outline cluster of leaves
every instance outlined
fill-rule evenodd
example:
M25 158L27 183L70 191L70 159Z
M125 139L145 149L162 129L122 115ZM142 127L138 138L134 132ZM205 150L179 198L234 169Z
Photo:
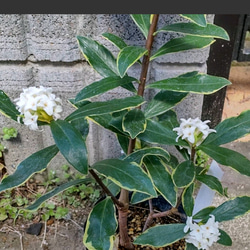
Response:
M26 209L33 201L38 199L42 196L42 192L53 190L60 183L71 179L73 175L76 179L80 179L82 176L76 173L71 173L69 165L63 165L61 168L62 177L58 177L52 169L48 173L48 177L45 182L39 183L36 181L34 186L34 178L29 180L29 185L24 184L19 186L17 189L9 189L1 193L0 200L0 221L3 221L7 219L12 219L15 221L21 218L28 220L33 220L36 216L41 215L42 220L46 221L50 218L61 219L65 218L73 208L84 208L84 199L89 207L100 198L100 188L96 187L96 183L90 180L87 184L76 185L64 190L52 199L49 199L42 203L38 210L34 211Z
M198 166L194 161L194 154L199 150L219 163L232 168L241 174L250 176L250 161L246 157L235 151L222 147L223 144L233 141L250 133L250 110L243 112L238 116L227 119L216 126L216 133L212 133L197 147L192 149L191 156L187 149L190 145L180 138L177 142L173 128L180 126L174 108L191 93L202 94L211 94L230 84L227 79L193 71L172 78L164 79L145 85L149 63L158 58L167 54L208 47L217 39L229 39L225 30L215 25L207 23L204 15L180 15L191 22L173 23L156 30L157 15L135 15L130 16L145 37L146 48L128 45L119 37L110 33L104 33L103 37L115 45L119 50L117 58L103 45L88 37L78 36L77 40L81 51L88 62L103 78L83 88L70 102L76 109L64 119L53 120L48 125L51 130L55 144L45 148L33 154L20 163L15 172L3 179L0 185L0 192L21 185L35 173L45 170L50 161L56 156L59 151L72 166L84 176L79 179L69 180L39 198L25 209L33 211L50 198L71 187L87 183L89 172L106 192L107 197L96 205L91 212L88 219L84 236L84 244L90 249L111 249L118 225L116 215L116 207L120 207L118 214L124 209L129 202L135 204L162 195L175 209L181 200L186 216L192 216L194 204L194 189L195 183L203 183L221 195L225 195L225 190L219 180L215 177L207 174L201 161ZM115 133L125 156L118 159L104 159L89 166L86 140L89 130L89 121L93 121L102 127ZM166 246L184 237L184 223L156 226L145 231L135 240L133 244L150 245L155 247ZM217 207L207 207L193 216L205 223L208 219L210 214L214 215L218 222L231 220L248 212L250 207L250 197L242 196L225 202ZM0 95L0 108L3 114L17 121L20 114L7 95L1 90ZM112 99L104 102L96 101L91 99L118 87L124 88L132 93L129 97ZM175 32L183 35L167 42L151 55L153 42L158 32ZM132 66L139 63L142 67L142 73L140 79L129 76L128 71ZM164 149L166 145L174 146L182 155L184 159L178 159ZM160 91L149 100L144 99L143 94L145 89L156 89ZM231 238L221 229L221 237L219 243L225 245L231 245ZM128 191L132 192L131 201L127 200L127 195ZM100 177L109 179L107 186ZM187 243L187 249L194 249L191 245ZM117 193L121 194L120 199L116 200ZM135 143L142 146L135 148Z

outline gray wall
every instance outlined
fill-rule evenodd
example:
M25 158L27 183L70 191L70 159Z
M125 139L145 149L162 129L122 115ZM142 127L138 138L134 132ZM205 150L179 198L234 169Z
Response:
M14 100L25 87L32 86L50 86L63 101L64 109L63 118L75 109L66 101L71 98L83 87L100 78L87 63L80 52L76 39L76 35L80 35L92 37L111 49L115 55L118 53L117 49L100 35L105 32L111 32L122 37L130 45L144 45L144 38L131 19L129 15L111 14L76 14L72 15L44 14L25 14L19 15L14 14L10 15L0 15L0 88ZM19 163L32 153L53 143L49 129L45 126L43 132L34 132L0 115L1 126L12 125L19 130L19 137L9 142L4 142L8 150L5 155L8 171L12 172ZM196 70L206 73L206 61L208 57L209 48L194 51L171 54L159 58L151 65L149 73L148 80L152 81L175 76L189 71ZM90 132L88 138L89 160L90 164L100 159L115 157L120 155L120 148L113 134L91 123ZM177 107L178 116L183 118L201 116L202 95L190 95L184 102ZM118 88L102 96L99 100L105 100L115 97L124 97L130 93ZM162 27L165 22L170 23L180 20L179 15L164 14L160 16L159 27ZM175 35L160 33L155 44L154 50ZM49 165L53 169L57 169L64 161L60 155ZM129 74L138 78L139 68L134 67L129 70ZM213 15L207 15L208 21L213 23ZM149 97L154 92L146 91L145 96Z

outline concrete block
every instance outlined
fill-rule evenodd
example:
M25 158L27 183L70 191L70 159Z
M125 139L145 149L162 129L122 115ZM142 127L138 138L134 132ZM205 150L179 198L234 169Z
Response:
M21 92L23 87L24 88L25 88L30 85L34 84L33 69L32 65L24 64L11 64L5 63L0 65L0 87L3 91L8 92L8 95L13 97L16 98L17 92Z
M25 30L27 39L28 49L29 55L33 55L33 60L41 61L62 62L69 62L76 61L80 59L80 54L77 43L76 38L76 33L78 25L78 20L77 15L73 15L65 14L67 15L51 14L46 15L44 14L36 14L32 15L30 14L28 15L24 15L25 25Z
M0 24L1 22L0 31L0 61L24 61L27 59L28 55L28 50L26 40L26 36L24 28L23 20L23 16L22 15L12 14L7 15L1 14L0 17Z

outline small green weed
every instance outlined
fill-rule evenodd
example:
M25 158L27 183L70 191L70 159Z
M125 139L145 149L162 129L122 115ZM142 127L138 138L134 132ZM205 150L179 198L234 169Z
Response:
M16 128L10 127L3 127L2 132L0 135L1 136L0 139L0 157L4 156L3 155L4 149L5 151L5 146L3 145L1 141L6 140L8 140L12 138L16 138L18 133Z
M79 173L72 173L70 167L64 164L61 168L63 177L60 178L56 176L55 172L51 170L49 171L47 180L43 183L37 183L32 179L27 183L16 188L0 193L0 221L3 221L7 219L13 219L14 222L18 219L33 220L36 216L40 215L42 220L46 221L52 217L57 220L65 218L71 209L82 208L93 205L97 201L100 196L100 189L94 181L94 180L89 183L71 187L67 189L43 203L37 211L29 211L24 208L32 203L46 192L55 188L58 183L66 182L72 179L83 178Z

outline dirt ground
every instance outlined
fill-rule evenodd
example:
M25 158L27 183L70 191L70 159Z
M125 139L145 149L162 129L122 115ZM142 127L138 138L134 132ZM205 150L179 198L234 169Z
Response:
M81 250L85 249L82 242L83 228L79 226L72 222L62 222L58 221L53 225L49 226L48 225L45 232L45 227L43 224L43 229L40 236L27 234L25 231L25 227L28 225L23 225L23 227L19 227L7 225L8 226L2 226L0 236L0 249L17 250L34 250L41 249L46 250L52 249L56 250L58 249L77 250Z
M84 250L85 248L82 241L84 229L84 225L91 207L87 207L81 211L78 210L74 211L74 216L70 216L71 218L50 221L46 224L40 221L39 223L42 223L42 228L39 235L35 235L27 233L27 229L32 225L38 225L38 222L29 221L21 221L19 220L16 224L10 219L0 223L0 249L13 250L36 250L40 249L45 250Z
M56 220L47 226L43 223L41 231L38 236L29 234L26 231L28 227L36 222L19 222L15 225L10 219L0 223L0 250L36 250L40 249L45 250L85 250L82 241L84 226L88 214L91 208L88 207L79 211L74 211L74 216L65 220ZM230 79L233 84L227 87L227 93L224 106L223 119L233 116L239 115L242 111L250 108L250 65L244 66L238 64L238 65L231 67ZM232 224L226 224L224 227L231 237L233 241L233 246L229 247L222 247L217 245L213 250L220 250L225 249L236 250L249 249L249 240L250 236L249 223L249 214L238 220L238 219ZM226 171L222 182L229 187L229 191L234 195L250 195L250 191L249 178L235 174L233 171L222 168ZM243 138L226 146L241 153L250 159L250 136ZM215 202L221 203L221 199L217 197Z

